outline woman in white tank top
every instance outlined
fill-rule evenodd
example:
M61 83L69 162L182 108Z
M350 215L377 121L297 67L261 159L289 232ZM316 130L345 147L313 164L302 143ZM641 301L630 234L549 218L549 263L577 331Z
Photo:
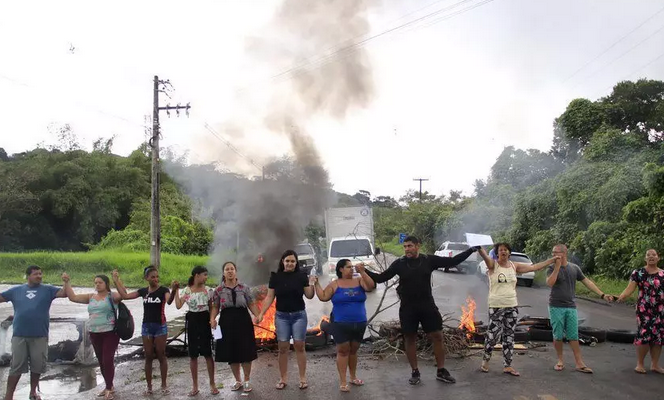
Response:
M481 367L481 372L489 372L488 366L492 351L502 334L502 347L504 362L503 372L515 376L521 375L511 365L513 357L514 341L514 332L518 316L516 287L518 274L539 270L553 263L557 257L532 265L510 262L511 249L508 243L498 243L493 246L498 258L494 260L488 256L485 250L480 248L479 253L486 263L489 283L489 292L488 301L490 322L486 334L483 361Z

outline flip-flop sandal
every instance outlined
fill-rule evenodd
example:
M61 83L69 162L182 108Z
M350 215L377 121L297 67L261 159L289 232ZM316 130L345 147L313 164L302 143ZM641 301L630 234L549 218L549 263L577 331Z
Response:
M362 386L364 385L364 381L360 379L357 378L350 381L351 384L357 386Z
M586 366L578 368L576 368L574 369L578 372L589 374L593 374L593 370Z
M106 395L106 390L104 390L100 392L95 396L98 397L105 397Z
M219 395L220 393L220 392L215 386L214 388L212 388L210 393L212 394L210 395Z
M660 370L655 369L651 369L651 372L658 374L664 374L664 369L658 369Z
M647 371L644 369L639 369L635 368L634 371L635 373L642 374L647 374Z
M161 390L161 394L164 395L169 395L171 393L169 389L167 388L162 388Z
M564 370L564 364L557 363L554 367L555 372L556 371L560 371L559 372Z
M188 393L188 397L193 397L197 396L200 392L200 390L197 390L193 391L192 389L192 391Z
M350 392L350 389L348 385L347 384L345 385L340 385L340 391L343 392Z
M488 373L489 371L489 367L483 363L480 367L480 371L484 373Z
M152 389L146 389L143 393L144 396L152 396L154 393Z
M512 368L502 371L506 374L510 374L509 375L517 377L521 374Z
M308 388L308 383L306 382L300 382L299 387L299 389L303 390Z
M288 383L281 381L277 383L276 388L278 390L284 390Z
M107 396L106 394L104 398L106 400L114 400L114 396L113 392L108 392Z
M38 394L34 394L36 395L31 395L29 396L29 400L42 400L40 395Z
M242 389L243 385L242 382L240 382L236 381L234 385L231 387L231 391L238 391L238 390Z
M248 393L252 391L253 389L251 385L247 380L243 385L243 391L244 393Z

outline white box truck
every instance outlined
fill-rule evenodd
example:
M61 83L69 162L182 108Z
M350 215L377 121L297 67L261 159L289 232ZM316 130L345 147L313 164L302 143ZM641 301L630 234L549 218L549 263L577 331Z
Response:
M374 230L373 215L371 207L355 207L330 208L325 211L325 218L326 236L328 244L328 272L332 277L336 277L336 264L341 259L349 259L355 264L362 262L370 266L375 266L374 255L379 254L380 250L374 248Z

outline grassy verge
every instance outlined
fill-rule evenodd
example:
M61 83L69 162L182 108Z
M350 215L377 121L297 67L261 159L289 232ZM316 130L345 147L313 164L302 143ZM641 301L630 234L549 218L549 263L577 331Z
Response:
M397 240L396 238L391 241L378 244L377 245L381 250L383 252L389 253L399 257L404 255L403 245L398 243L398 238Z
M604 293L616 296L620 295L627 286L629 282L628 280L620 280L608 278L600 276L588 276ZM587 288L581 283L577 281L576 290L576 294L592 298L601 298L599 296ZM630 303L635 303L638 294L638 290L625 300Z
M150 257L149 253L134 253L111 251L95 251L91 252L43 252L21 253L0 253L0 283L25 283L25 271L28 265L39 265L43 270L43 278L45 283L61 285L61 273L66 272L70 275L73 285L78 286L91 286L95 275L104 274L110 276L113 269L118 269L125 285L132 287L144 286L143 273L144 268L149 265ZM209 257L205 256L190 256L167 254L162 254L161 259L160 280L162 284L169 285L172 280L186 281L190 275L191 269L197 265L206 265Z

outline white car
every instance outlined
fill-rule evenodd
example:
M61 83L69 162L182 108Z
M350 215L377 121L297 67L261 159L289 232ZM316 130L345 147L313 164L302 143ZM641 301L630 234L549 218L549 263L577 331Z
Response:
M517 252L512 252L510 256L510 261L515 262L531 265L533 264L529 257L526 254ZM522 282L526 286L531 287L533 284L535 276L535 272L529 272L522 274L518 274L517 278L518 282ZM478 264L477 273L480 278L488 284L488 280L487 269L486 263L483 261Z
M442 243L434 254L441 257L453 257L469 249L469 245L464 242L453 242L447 241ZM464 272L468 271L472 273L474 272L473 270L477 262L477 252L473 252L467 259L457 266L452 268L456 268L460 272ZM450 268L445 268L443 271L448 272Z

